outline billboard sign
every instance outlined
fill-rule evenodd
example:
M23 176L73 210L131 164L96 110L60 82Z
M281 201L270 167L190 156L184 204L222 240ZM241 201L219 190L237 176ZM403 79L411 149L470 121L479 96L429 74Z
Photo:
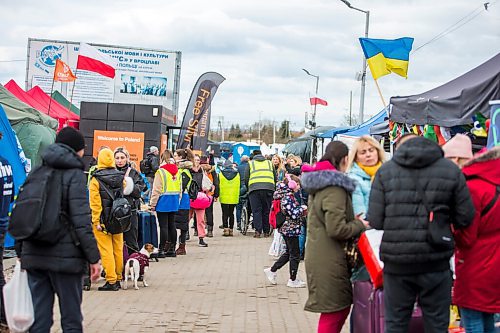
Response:
M119 147L125 148L130 153L130 160L134 162L138 165L143 158L144 146L144 133L132 132L106 131L98 130L94 130L93 153L94 157L98 156L99 151L101 147L108 147L113 151Z
M62 93L68 100L72 98L73 104L79 106L81 101L97 102L162 105L171 110L177 117L178 105L181 51L174 51L154 50L129 47L89 44L113 58L117 61L116 75L113 79L91 72L80 70L75 70L78 56L80 43L76 42L36 39L29 38L28 42L26 84L26 91L37 85L41 87L44 92L50 93L56 60L60 59L68 65L77 77L76 81L69 83L55 82L54 89Z

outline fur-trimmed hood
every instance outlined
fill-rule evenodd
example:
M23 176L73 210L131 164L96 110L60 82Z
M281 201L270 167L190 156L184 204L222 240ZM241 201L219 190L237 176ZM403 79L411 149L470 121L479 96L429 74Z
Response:
M337 186L342 188L351 193L354 191L356 183L344 173L334 170L322 170L318 171L308 172L302 174L301 178L301 182L302 188L308 192L308 193L313 194L327 187L332 186Z
M193 167L193 163L191 161L187 160L181 160L183 161L179 161L178 164L177 163L179 169L191 169Z
M500 184L500 172L498 171L500 168L500 147L494 147L486 152L477 156L465 164L462 170L466 176L477 176L488 180L496 184Z

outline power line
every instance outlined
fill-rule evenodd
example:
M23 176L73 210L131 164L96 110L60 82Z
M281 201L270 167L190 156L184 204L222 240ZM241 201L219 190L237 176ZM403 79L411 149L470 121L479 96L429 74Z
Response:
M482 14L487 11L489 6L498 1L491 2L493 3L487 2L482 4L472 11L444 30L435 36L425 43L413 50L412 54L416 52L425 46L430 44L453 32L466 24L471 21L478 16ZM484 7L484 11L483 10Z

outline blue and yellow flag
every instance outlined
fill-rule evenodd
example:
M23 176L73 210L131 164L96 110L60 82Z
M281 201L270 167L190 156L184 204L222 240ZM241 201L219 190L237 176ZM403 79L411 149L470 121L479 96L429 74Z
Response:
M408 65L409 61L409 54L411 50L414 39L409 37L392 40L364 38L359 38L362 48L371 72L375 80L382 76L389 74L393 72L403 77L407 78Z

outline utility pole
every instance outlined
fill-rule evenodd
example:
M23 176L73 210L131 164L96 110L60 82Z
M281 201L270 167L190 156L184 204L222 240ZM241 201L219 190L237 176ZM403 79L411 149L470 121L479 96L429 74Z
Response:
M276 138L276 134L275 136L276 132L275 126L275 122L273 119L273 144L275 144Z
M259 116L258 131L258 141L260 145L261 142L261 119L262 111L259 111Z
M353 94L352 93L352 89L350 92L350 99L349 116L349 125L352 126L352 98Z

